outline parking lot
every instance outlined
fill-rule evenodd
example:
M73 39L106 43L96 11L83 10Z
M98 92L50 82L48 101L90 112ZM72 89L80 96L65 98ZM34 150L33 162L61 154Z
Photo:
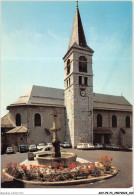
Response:
M105 155L112 157L113 157L113 164L119 171L119 173L114 177L110 179L99 182L84 184L68 186L55 186L53 187L45 186L45 188L59 188L63 187L70 188L128 188L132 187L133 183L132 176L132 154L134 154L130 151L119 151L99 150L78 150L70 148L65 148L64 151L70 152L74 152L79 157L87 160L93 162L97 161L97 157L98 158ZM11 162L15 162L20 163L28 158L28 153L21 153L17 152L16 154L5 154L1 155L1 170L5 168L7 163ZM24 184L20 184L16 182L11 181L4 176L2 173L1 180L2 184L1 185L2 188L37 188L37 186L37 185ZM38 188L44 188L44 186L42 185L38 186Z

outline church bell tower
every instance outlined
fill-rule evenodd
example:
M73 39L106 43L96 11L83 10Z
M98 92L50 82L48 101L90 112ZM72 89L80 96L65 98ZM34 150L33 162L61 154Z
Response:
M86 40L79 11L78 4L77 5L73 24L71 36L67 53L65 55L63 58L64 62L64 98L66 109L66 140L72 144L72 147L75 147L79 142L88 143L93 143L93 83L92 60L92 56L94 51L88 46Z

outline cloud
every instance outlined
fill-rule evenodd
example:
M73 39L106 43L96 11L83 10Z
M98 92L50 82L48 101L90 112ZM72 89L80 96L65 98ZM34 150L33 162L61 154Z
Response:
M12 59L19 58L21 59L30 58L34 59L32 58L40 59L46 57L50 59L51 58L59 58L59 55L60 57L65 50L66 52L66 47L68 39L66 37L59 35L58 35L53 32L49 30L45 33L32 32L24 30L19 30L11 33L2 33L2 59Z
M49 37L54 38L52 39L59 40L60 39L60 35L59 37L56 33L54 33L49 30L47 32Z

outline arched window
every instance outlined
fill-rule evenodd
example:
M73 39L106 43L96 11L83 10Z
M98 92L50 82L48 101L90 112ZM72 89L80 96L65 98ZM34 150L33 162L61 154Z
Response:
M40 114L36 113L34 116L34 122L35 126L41 126L41 118Z
M117 118L114 114L112 117L112 127L117 127Z
M84 56L80 56L79 59L79 72L87 72L87 60Z
M102 118L101 114L98 114L97 117L97 127L102 127Z
M70 72L70 59L68 59L67 64L67 76Z
M130 125L130 117L128 116L126 116L126 127L128 127L129 129Z
M16 114L16 126L21 126L21 116L18 112L18 114Z
M68 79L67 81L67 88L68 86Z

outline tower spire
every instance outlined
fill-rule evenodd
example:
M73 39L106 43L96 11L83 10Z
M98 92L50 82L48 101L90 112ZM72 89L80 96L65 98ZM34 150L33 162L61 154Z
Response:
M76 8L78 8L78 0L75 2L77 3Z
M74 43L76 43L80 46L82 47L86 47L87 45L85 36L82 23L79 11L78 4L78 0L75 2L77 3L76 6L76 10L73 24L71 36L69 44L69 48L71 48Z

